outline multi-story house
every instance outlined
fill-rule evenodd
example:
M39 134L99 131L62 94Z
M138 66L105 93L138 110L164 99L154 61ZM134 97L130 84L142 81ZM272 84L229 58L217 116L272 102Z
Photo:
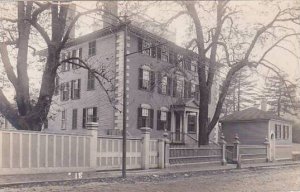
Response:
M199 91L197 73L197 66L195 60L195 53L180 47L163 38L132 25L128 25L127 37L124 36L124 25L107 27L83 36L70 40L62 52L61 59L74 56L79 57L86 61L93 70L106 70L105 74L110 77L109 81L104 81L101 86L94 75L85 69L66 63L62 65L56 81L56 87L52 110L53 118L49 118L48 131L83 132L87 122L99 122L99 134L120 134L123 126L123 116L122 109L124 88L126 91L127 108L126 115L126 126L129 135L136 136L140 134L140 127L150 127L152 136L161 137L166 130L174 141L195 141L197 137ZM216 98L217 86L214 84L210 107L210 116L213 112ZM124 87L124 62L125 58L127 67L126 86ZM127 55L124 54L124 44L126 40Z

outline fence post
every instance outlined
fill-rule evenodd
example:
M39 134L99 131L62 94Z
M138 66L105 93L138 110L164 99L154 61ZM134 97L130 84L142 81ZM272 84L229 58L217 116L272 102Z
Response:
M240 154L239 145L240 143L238 135L236 133L234 144L234 154L233 161L237 163L237 166L241 166L239 165L241 160L240 158Z
M226 145L225 136L223 134L223 132L220 138L220 143L222 150L222 158L221 163L222 165L226 165L227 164L226 157Z
M97 147L98 131L98 123L94 122L88 122L87 124L86 122L86 127L89 132L91 136L90 149L90 165L92 168L96 168L97 166Z
M267 155L266 162L269 162L270 160L270 143L267 137L266 136L264 144L266 145L266 153Z
M165 151L164 149L165 147L165 140L163 139L158 139L158 168L163 169L165 164L164 159L165 161L165 153L164 155Z
M165 152L164 153L165 157L164 155L164 160L165 166L164 166L165 168L169 167L169 158L170 148L169 150L170 146L169 147L170 143L170 140L168 138L168 133L166 132L164 132L163 135L165 143L164 150Z
M142 169L149 169L149 159L150 151L149 147L150 141L150 132L151 128L147 127L143 127L140 129L142 132L142 158L141 156L142 161L141 166L142 164Z

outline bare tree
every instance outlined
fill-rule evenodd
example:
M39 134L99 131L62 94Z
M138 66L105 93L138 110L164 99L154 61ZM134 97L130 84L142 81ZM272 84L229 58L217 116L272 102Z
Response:
M60 4L56 2L45 2L47 3L28 1L20 1L15 3L17 7L16 12L17 18L3 17L0 20L3 27L1 29L2 38L0 44L0 53L3 66L8 80L12 84L15 91L15 95L16 107L5 95L0 88L0 113L17 129L40 131L43 123L46 119L48 114L55 88L55 78L60 65L65 62L72 62L77 59L81 62L73 63L93 72L94 75L101 84L105 80L110 81L106 76L104 71L93 69L83 60L79 58L70 58L61 62L60 59L60 54L65 45L69 41L69 36L75 24L81 16L101 11L98 8L78 13L75 17L69 20L67 16L69 4ZM31 47L30 41L33 35L41 37L46 45L46 56L39 92L37 96L36 102L32 103L29 89L30 87L28 72L29 63L28 58L29 50ZM13 48L17 53L16 59L11 59L9 52ZM48 23L50 28L48 29L45 23Z
M199 118L199 132L198 145L205 145L209 143L209 135L217 123L222 110L221 110L231 82L236 73L246 66L253 67L263 66L278 71L274 64L267 60L267 56L275 49L280 48L295 56L295 52L284 45L284 42L289 38L299 36L300 32L288 24L299 25L299 7L290 7L282 9L278 6L273 17L266 23L257 23L247 28L239 28L240 22L238 19L239 13L244 11L237 6L231 6L232 2L227 1L205 2L184 1L179 3L182 9L165 23L169 24L181 16L185 16L192 22L192 35L187 47L192 48L197 53L198 73L198 77L200 93ZM217 77L223 75L223 79L220 91L212 119L209 122L209 99L211 95L213 85ZM204 25L205 21L204 15L207 11L210 15L210 25ZM256 49L261 49L258 54Z

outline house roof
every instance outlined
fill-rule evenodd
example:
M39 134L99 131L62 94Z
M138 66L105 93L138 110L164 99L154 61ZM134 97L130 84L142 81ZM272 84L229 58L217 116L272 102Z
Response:
M185 99L187 98L180 98L171 106L174 108L184 107L197 108L199 107L199 103L193 98Z
M240 111L236 112L235 112L232 114L225 116L222 118L220 120L221 124L223 122L230 122L243 121L247 121L264 120L276 120L287 121L287 120L280 117L271 112L264 111L256 108L254 107Z

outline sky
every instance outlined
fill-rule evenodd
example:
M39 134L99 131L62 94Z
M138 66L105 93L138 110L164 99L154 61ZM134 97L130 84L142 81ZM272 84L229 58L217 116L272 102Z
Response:
M240 26L245 26L245 28L259 22L260 23L267 23L274 15L276 10L276 6L279 5L284 7L288 4L300 4L300 0L291 0L287 1L273 1L274 6L267 5L265 1L231 1L230 3L232 7L238 6L243 10L244 14L242 14L237 18ZM300 77L300 61L286 51L281 49L275 49L268 57L269 60L273 62L290 76L290 81ZM151 17L159 21L165 20L181 8L173 2L169 1L167 2L161 2L158 4L151 2L142 2L143 5L150 4L150 6L143 13L145 18ZM170 25L169 31L176 32L176 43L179 45L184 45L190 38L189 33L187 36L188 25L190 21L185 17L181 17ZM91 32L89 25L95 20L99 22L99 19L95 19L95 16L87 16L78 21L82 26L76 29L76 35L83 35L84 33ZM79 12L89 9L94 8L96 3L95 1L75 1ZM203 11L203 18L201 15L203 26L212 24L214 20L214 16L212 16ZM37 74L41 70L33 67L29 73L30 78L33 78L33 82L38 81ZM299 43L297 44L296 43L298 39L294 38L290 40L296 44L296 48L295 53L300 57ZM12 10L8 8L6 13L2 12L1 15L6 14L11 15ZM294 49L294 47L289 43L285 43L289 48ZM261 69L260 73L267 73L267 70ZM124 7L126 3L124 1L119 4ZM262 51L257 48L256 53L258 54ZM294 29L300 32L300 27ZM204 5L209 2L202 2ZM136 10L130 10L133 12Z

